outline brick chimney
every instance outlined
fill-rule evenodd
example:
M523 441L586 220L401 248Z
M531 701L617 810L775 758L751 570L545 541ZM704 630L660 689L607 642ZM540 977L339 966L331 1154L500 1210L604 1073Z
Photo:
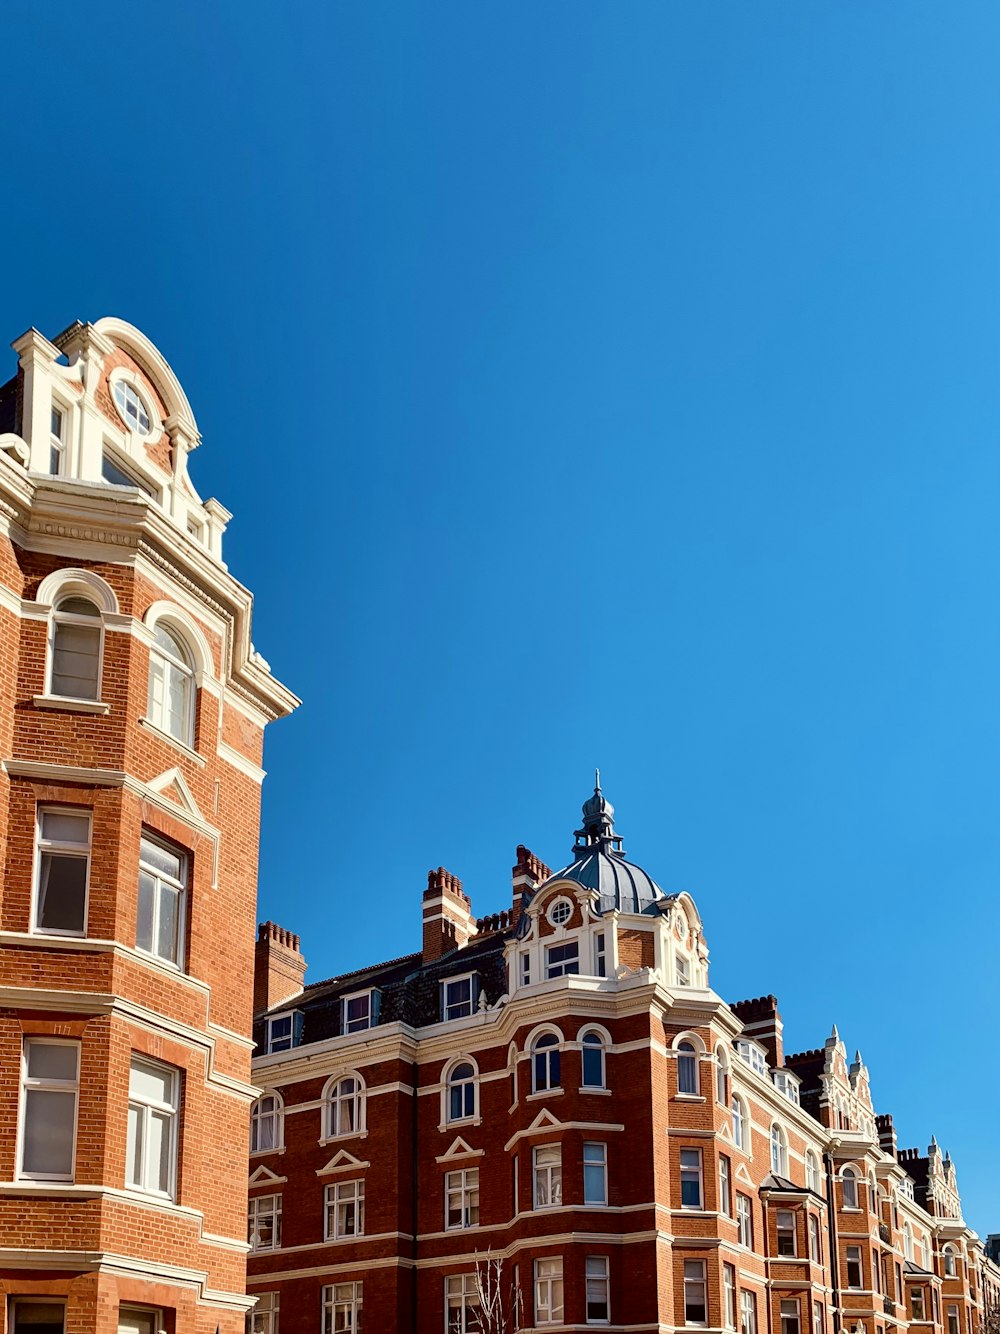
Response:
M470 899L463 891L461 880L442 867L428 872L428 886L423 896L423 963L433 962L455 948L463 947L475 931L475 922L472 916Z
M521 916L523 899L526 894L530 897L535 888L549 878L552 873L549 867L539 858L523 845L518 845L516 849L516 863L512 869L512 921L515 925Z
M300 951L300 937L272 922L268 921L259 925L255 954L253 997L254 1014L270 1009L302 991L307 964Z
M784 1067L783 1028L776 997L770 995L763 997L737 1002L730 1007L743 1022L743 1035L764 1047L768 1054L768 1060L772 1069Z
M885 1153L893 1158L897 1158L897 1140L892 1114L880 1114L875 1118L880 1148Z

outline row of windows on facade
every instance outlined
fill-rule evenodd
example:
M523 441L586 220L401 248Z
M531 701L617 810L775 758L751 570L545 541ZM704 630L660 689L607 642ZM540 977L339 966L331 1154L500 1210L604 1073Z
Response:
M365 1236L365 1181L358 1179L341 1181L324 1187L324 1239L331 1242ZM479 1227L480 1220L480 1168L461 1168L445 1172L443 1182L443 1227L449 1231ZM532 1149L532 1210L542 1210L560 1207L563 1202L563 1156L561 1144L545 1144ZM281 1245L282 1221L282 1197L279 1193L250 1198L248 1215L248 1241L254 1251L279 1249ZM579 1166L583 1204L590 1207L606 1207L609 1201L608 1184L607 1145L603 1141L584 1142ZM515 1214L519 1212L518 1187L519 1158L516 1154L512 1164Z
M357 1134L365 1129L367 1090L360 1074L353 1072L332 1077L322 1092L323 1109L323 1140ZM449 1124L475 1119L479 1114L479 1071L472 1058L461 1057L446 1068L443 1080L443 1120ZM253 1104L251 1115L251 1152L267 1152L283 1147L284 1105L279 1093L268 1091ZM531 1047L532 1087L535 1093L561 1087L561 1057L560 1040L554 1033L546 1032L537 1037ZM601 1034L591 1029L581 1032L581 1089L606 1090L605 1042Z
M566 1317L562 1256L535 1259L532 1269L531 1311L521 1288L519 1266L513 1266L511 1305L514 1322L520 1328L530 1321L534 1327L565 1324ZM489 1299L484 1290L488 1281L481 1271L447 1276L443 1281L444 1334L482 1334L484 1327L483 1306ZM346 1282L321 1288L321 1334L361 1334L363 1327L363 1282ZM584 1322L589 1325L607 1325L611 1323L610 1262L607 1256L585 1256ZM249 1334L280 1334L280 1293L267 1292L259 1295L257 1305L248 1322Z
M512 1290L509 1302L514 1325L541 1327L571 1323L578 1313L566 1310L563 1259L557 1256L536 1259L532 1265L531 1310L522 1291L518 1264L513 1266ZM482 1334L484 1289L489 1279L480 1271L444 1278L444 1334ZM324 1334L360 1334L363 1318L363 1282L350 1282L326 1286L321 1289L321 1327ZM742 1334L758 1334L758 1293L738 1285L736 1266L725 1262L722 1267L722 1328ZM605 1256L585 1256L584 1320L587 1325L606 1325L611 1323L610 1259ZM799 1296L777 1297L780 1334L825 1334L828 1310L822 1300ZM709 1325L708 1265L705 1260L683 1260L683 1325L701 1329ZM262 1292L248 1323L251 1334L280 1334L280 1293ZM947 1334L964 1334L961 1307L952 1303L947 1310ZM886 1334L883 1326L875 1324L875 1334ZM866 1329L863 1320L854 1326Z
M130 431L142 438L148 438L151 428L150 414L141 396L132 384L119 378L113 385L113 397L122 419ZM162 503L162 491L148 478L130 470L127 463L113 449L105 447L102 456L102 480L113 485L135 487L158 503ZM69 414L64 406L53 404L51 411L48 470L53 477L66 477L68 466L68 440ZM196 513L189 512L186 524L187 533L201 544L205 543L205 523Z
M23 1042L18 1172L21 1179L45 1181L73 1181L75 1173L75 1153L79 1103L81 1043L65 1039L26 1037ZM126 1136L125 1187L149 1195L175 1199L181 1074L177 1069L134 1055L130 1065Z
M85 936L87 931L92 823L91 813L72 808L40 807L37 813L36 865L32 930L43 934ZM186 917L189 864L188 855L163 841L145 835L141 838L137 901L136 947L141 952L181 968Z
M72 701L99 702L101 698L104 643L104 629L99 607L87 597L71 590L56 601L51 618L45 691L49 696ZM195 680L194 657L180 634L160 621L154 628L149 667L147 718L154 726L190 748L194 746L195 702Z

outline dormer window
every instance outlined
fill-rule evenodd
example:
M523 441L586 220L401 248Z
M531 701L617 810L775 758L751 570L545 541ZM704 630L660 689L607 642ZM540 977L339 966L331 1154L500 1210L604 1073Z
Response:
M774 1071L772 1077L776 1088L794 1104L799 1105L799 1091L798 1082L794 1076L784 1071Z
M442 1019L451 1020L467 1017L473 1014L476 977L472 973L461 977L446 979L442 984Z
M291 1049L301 1043L303 1015L299 1010L272 1017L267 1020L266 1051L271 1054Z
M754 1071L766 1077L768 1070L766 1055L765 1051L755 1043L747 1039L739 1039L736 1044L738 1053L746 1064Z
M142 437L148 436L150 432L150 414L143 400L133 385L125 379L119 379L114 383L113 390L115 404L127 428Z
M579 944L575 940L560 944L548 946L546 950L546 977L551 979L573 974L579 974L580 970L579 959Z
M559 897L551 904L547 914L549 922L556 927L564 926L570 920L573 910L572 902L567 897Z
M342 1001L342 1033L347 1034L366 1030L377 1023L378 998L380 993L372 989L344 997Z

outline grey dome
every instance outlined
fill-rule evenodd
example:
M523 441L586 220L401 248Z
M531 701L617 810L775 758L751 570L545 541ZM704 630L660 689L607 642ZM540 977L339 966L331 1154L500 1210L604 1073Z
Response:
M551 877L547 884L557 880L572 880L599 895L599 912L617 910L633 915L659 910L654 905L665 898L663 891L643 869L626 859L622 846L622 837L614 833L613 820L614 810L601 791L598 771L594 794L583 806L583 828L576 833L576 842L573 849L574 860Z

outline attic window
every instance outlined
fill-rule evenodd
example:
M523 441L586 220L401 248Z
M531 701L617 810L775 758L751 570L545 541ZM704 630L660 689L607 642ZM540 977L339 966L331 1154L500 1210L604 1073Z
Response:
M442 982L442 1017L446 1020L460 1019L472 1015L474 1006L475 980L474 974L468 974L461 977L450 978Z
M572 903L568 898L559 897L551 905L548 912L548 919L553 926L559 927L565 925L572 915L573 909Z
M125 379L118 379L114 385L113 390L116 406L128 429L143 437L149 436L151 423L148 410L143 400L133 385Z
M767 1066L766 1053L756 1044L746 1039L742 1039L737 1042L737 1049L743 1061L749 1065L751 1069L766 1077L767 1073Z
M378 1022L378 1013L379 991L372 989L344 997L342 1001L342 1017L341 1030L345 1035L366 1030Z
M299 1010L268 1018L267 1023L266 1050L268 1054L289 1050L301 1043L303 1015Z

